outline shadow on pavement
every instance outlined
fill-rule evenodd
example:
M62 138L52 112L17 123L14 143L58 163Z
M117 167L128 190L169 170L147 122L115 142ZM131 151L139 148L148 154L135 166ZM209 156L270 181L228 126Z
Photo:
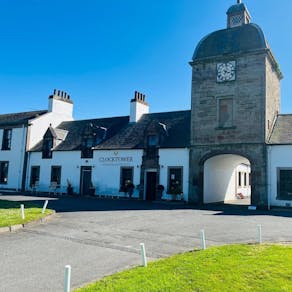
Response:
M54 209L57 213L68 212L97 211L119 211L142 210L178 210L182 209L207 211L216 212L212 215L219 216L257 216L261 215L266 216L292 217L292 209L284 208L274 208L270 210L256 210L254 211L248 210L248 206L244 205L223 204L213 203L214 204L196 205L185 204L182 202L172 202L156 201L152 202L133 199L111 199L90 197L72 196L58 196L36 195L16 193L0 193L0 200L5 200L33 204L42 207L45 200L49 200L48 208Z

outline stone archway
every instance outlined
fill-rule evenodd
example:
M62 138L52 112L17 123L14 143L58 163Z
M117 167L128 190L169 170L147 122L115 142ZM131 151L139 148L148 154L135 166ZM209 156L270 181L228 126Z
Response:
M215 145L208 145L191 147L190 156L189 181L189 203L204 204L204 165L207 160L218 155L233 155L242 157L246 159L250 162L251 172L251 178L250 182L251 188L251 204L263 208L267 208L267 186L266 153L266 149L265 145L259 144L243 144Z
M209 158L204 162L203 169L204 173L203 178L203 203L215 203L219 202L221 203L244 204L249 205L250 203L251 190L250 183L250 172L251 168L250 161L246 158L242 156L233 154L223 154L219 155L216 155Z

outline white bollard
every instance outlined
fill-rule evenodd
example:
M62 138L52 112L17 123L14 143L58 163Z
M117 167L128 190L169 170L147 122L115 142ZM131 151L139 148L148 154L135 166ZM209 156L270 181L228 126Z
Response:
M24 219L25 219L24 205L25 204L21 204L20 206L21 212L21 218Z
M46 200L43 206L42 210L42 214L44 214L46 210L48 204L48 200Z
M64 292L70 292L70 288L71 274L71 267L70 265L66 265L65 268L65 279Z
M257 224L258 232L258 243L261 244L262 242L262 226L260 223L258 226Z
M144 243L140 243L141 251L142 262L142 266L147 267L147 261L146 254L145 245Z
M201 242L201 246L202 250L205 250L206 249L206 245L205 236L204 230L201 230L200 232Z

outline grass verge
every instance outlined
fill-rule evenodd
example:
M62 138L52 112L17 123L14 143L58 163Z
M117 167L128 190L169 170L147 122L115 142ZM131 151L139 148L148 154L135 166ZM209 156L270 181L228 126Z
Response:
M18 224L22 224L42 218L54 212L52 211L54 210L46 209L46 210L44 214L42 214L42 208L39 207L32 203L28 202L20 202L12 201L0 200L0 227L5 227L14 225ZM20 204L24 204L25 206L25 219L23 220L22 221L20 209Z
M197 251L176 255L169 258L149 263L147 268L139 267L106 277L98 282L90 284L86 287L75 290L75 292L116 291L148 291L247 291L282 291L292 291L292 246L286 245L244 245L230 245L210 248L204 251Z

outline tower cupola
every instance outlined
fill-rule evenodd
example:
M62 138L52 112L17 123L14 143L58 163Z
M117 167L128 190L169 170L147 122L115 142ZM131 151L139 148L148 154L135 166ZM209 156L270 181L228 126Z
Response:
M247 8L242 2L241 4L241 0L237 0L237 4L234 5L229 8L227 12L227 28L231 28L240 26L245 24L249 24L251 20L251 17Z

